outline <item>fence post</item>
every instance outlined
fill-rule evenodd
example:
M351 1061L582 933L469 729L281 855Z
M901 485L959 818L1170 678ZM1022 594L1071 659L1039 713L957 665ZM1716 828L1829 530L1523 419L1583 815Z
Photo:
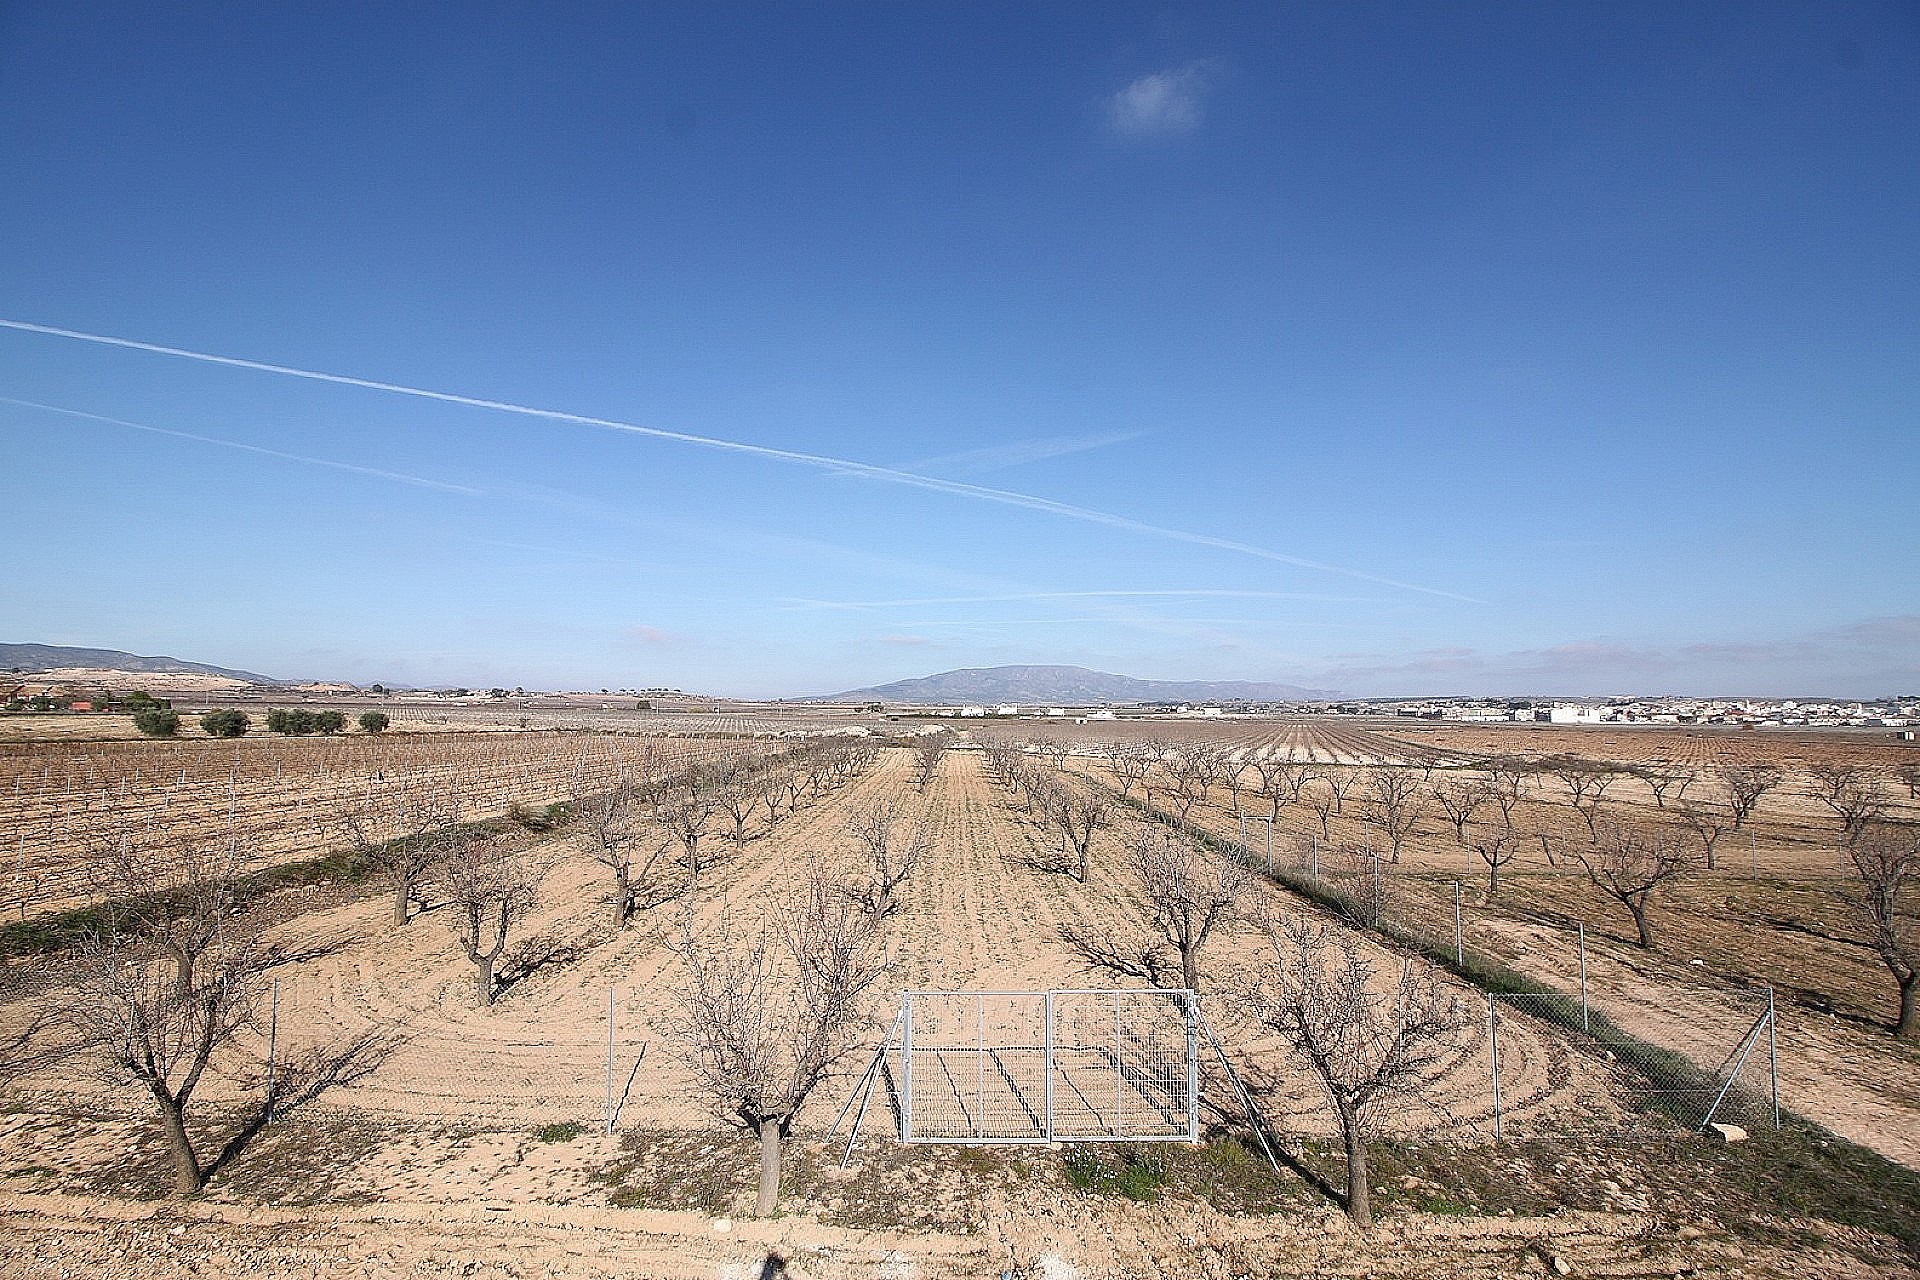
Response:
M1500 1083L1499 1072L1497 996L1491 991L1488 996L1489 1007L1490 1047L1494 1133L1494 1137L1497 1142L1502 1136Z
M1583 1032L1590 1034L1590 1017L1588 995L1586 952L1584 940L1584 921L1577 922L1580 992Z
M1275 822L1271 819L1267 819L1267 864L1269 876L1274 872L1274 834Z
M1116 1051L1115 1060L1115 1112L1113 1120L1113 1135L1118 1137L1121 1130L1121 1114L1124 1080L1122 1061L1123 1053L1121 995L1117 989L1114 994Z
M1381 859L1376 855L1372 855L1372 890L1371 911L1376 920L1383 919L1385 915L1385 906L1381 893Z
M614 1097L615 1025L615 1010L616 988L610 987L608 993L608 1030L605 1089L605 1131L609 1136L614 1132L615 1124Z
M985 997L983 993L977 999L977 1057L978 1079L978 1109L976 1113L975 1129L978 1136L985 1137L986 1085L986 1055L984 1029L984 1005Z
M1771 1091L1774 1126L1777 1131L1780 1127L1780 1113L1775 999L1773 986L1767 986L1767 1008Z
M1462 886L1460 881L1455 880L1456 947L1456 967L1464 967L1464 950Z
M1188 1142L1199 1143L1198 1023L1199 1014L1197 992L1188 991L1186 997L1187 1107L1188 1115Z
M912 993L903 993L904 1006L901 1051L901 1136L903 1141L911 1141L912 1103L913 1095L911 1066L912 1016Z
M1311 851L1311 872L1313 880L1318 883L1320 879L1320 862L1317 836L1310 833Z
M1045 1022L1044 1037L1044 1081L1045 1137L1050 1142L1054 1141L1054 1089L1055 1085L1054 992L1048 989L1043 998L1043 1005Z

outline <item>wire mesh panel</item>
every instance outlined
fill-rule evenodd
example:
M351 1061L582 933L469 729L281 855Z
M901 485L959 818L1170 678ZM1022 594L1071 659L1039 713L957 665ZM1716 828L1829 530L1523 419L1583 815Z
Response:
M1197 1130L1198 1029L1186 991L1108 991L1042 992L912 992L905 994L898 1053L902 1140L912 1142L1018 1142L1187 1139Z

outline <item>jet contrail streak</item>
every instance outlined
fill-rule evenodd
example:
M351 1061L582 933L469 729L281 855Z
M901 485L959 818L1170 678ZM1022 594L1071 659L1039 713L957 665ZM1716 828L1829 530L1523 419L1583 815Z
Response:
M1180 530L1031 495L969 484L823 455L639 425L633 423L197 351L15 320L0 319L2 328L175 357L183 359L401 395L644 436L699 447L759 457L1051 514L1064 518L1236 553L1301 568L1332 573L1409 591L1472 603L1485 603L1472 597L1283 553L1226 538Z
M1 396L0 403L110 424L144 432L233 449L303 464L340 470L437 490L482 497L482 490L441 481L360 465L292 453L239 442L154 426L58 406Z

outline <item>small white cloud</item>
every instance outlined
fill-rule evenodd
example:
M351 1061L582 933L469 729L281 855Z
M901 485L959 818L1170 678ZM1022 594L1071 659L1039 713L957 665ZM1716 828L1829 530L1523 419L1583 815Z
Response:
M882 635L880 642L886 645L900 647L918 647L931 643L925 636L906 634Z
M681 637L658 627L644 624L637 624L627 628L624 634L628 642L651 646L663 646L678 643Z
M1209 65L1196 60L1175 68L1142 76L1113 95L1107 102L1108 119L1112 128L1122 136L1133 138L1168 137L1186 133L1198 126L1203 116L1202 95L1209 79Z

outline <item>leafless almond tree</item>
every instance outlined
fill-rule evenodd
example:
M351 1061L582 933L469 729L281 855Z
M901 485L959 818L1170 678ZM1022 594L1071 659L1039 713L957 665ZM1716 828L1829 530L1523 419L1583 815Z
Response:
M200 1192L208 1175L187 1130L188 1111L197 1088L214 1057L248 1024L262 955L248 942L223 935L217 921L211 933L219 940L201 952L202 962L183 987L176 973L168 974L139 943L111 933L84 943L73 994L75 1019L87 1040L101 1053L108 1082L136 1084L149 1095L158 1113L173 1167L175 1193L188 1196Z
M495 967L506 946L511 929L526 918L537 904L538 890L546 869L539 855L506 839L473 835L455 841L442 867L451 923L465 953L476 969L476 987L481 1005L491 1006L497 997Z
M1452 1052L1469 1020L1466 1011L1426 967L1400 960L1398 981L1381 985L1355 934L1296 916L1268 926L1268 954L1239 989L1240 1001L1253 1020L1281 1037L1295 1056L1308 1065L1324 1089L1339 1122L1347 1165L1346 1211L1362 1230L1372 1225L1366 1141Z
M1461 778L1446 778L1434 786L1433 793L1449 822L1455 827L1457 844L1467 846L1466 829L1476 812L1492 799L1491 788L1484 782Z
M1637 930L1639 945L1650 950L1655 946L1649 919L1649 901L1654 891L1690 869L1691 863L1671 830L1610 822L1600 825L1593 847L1574 850L1593 885L1622 904L1632 916Z
M1903 764L1896 770L1896 775L1899 780L1906 787L1908 800L1920 799L1920 764Z
M1657 807L1664 808L1666 792L1675 789L1675 800L1682 800L1697 776L1696 771L1687 767L1663 762L1650 765L1640 771L1640 775L1653 793Z
M1414 830L1425 809L1425 790L1411 770L1382 767L1371 771L1365 779L1362 800L1362 816L1366 821L1379 828L1388 841L1393 862L1399 862L1403 846Z
M851 903L832 881L816 871L777 909L770 928L751 939L734 937L725 912L711 929L696 933L688 915L678 949L688 972L677 1026L685 1059L699 1083L729 1117L759 1137L761 1158L756 1213L766 1217L777 1207L784 1140L808 1097L872 1023L863 998L885 970L877 919Z
M686 795L663 802L654 810L654 819L682 849L682 864L691 879L697 881L704 866L702 842L717 805L711 794L691 791Z
M1321 774L1317 780L1327 785L1301 793L1306 797L1306 804L1319 820L1322 839L1331 839L1330 820L1338 806L1338 795L1333 787L1331 779Z
M1518 804L1528 796L1532 788L1531 775L1518 760L1496 759L1488 762L1487 775L1493 799L1500 808L1504 825L1514 826L1514 814Z
M369 788L365 795L343 808L337 820L358 854L387 880L392 890L392 921L396 927L405 925L418 892L462 818L462 798L456 785L450 781L439 785L403 775L393 783Z
M1358 773L1350 769L1344 771L1336 768L1329 771L1323 776L1334 797L1334 812L1344 813L1344 800L1358 780Z
M652 875L663 848L645 833L642 823L641 802L630 777L622 773L607 790L580 797L574 802L575 824L592 858L611 872L614 880L613 913L615 930L624 929L648 890Z
M95 828L86 836L96 895L112 904L114 931L142 936L173 963L177 990L184 996L197 987L196 971L201 959L221 941L236 906L242 859L238 838L231 835L204 836L190 832L156 830L131 820Z
M1707 871L1717 868L1716 848L1718 839L1732 827L1732 816L1702 798L1696 801L1679 803L1678 808L1682 821L1701 842Z
M1739 830L1755 810L1766 793L1779 784L1782 775L1778 768L1764 764L1720 766L1716 771L1715 780L1724 791L1733 820L1733 830Z
M1816 795L1839 819L1847 839L1852 840L1869 820L1884 816L1886 804L1877 776L1869 770L1850 764L1823 764L1812 769Z
M1123 743L1113 745L1107 750L1106 759L1118 783L1123 797L1129 797L1134 786L1139 785L1143 781L1154 766L1154 757L1137 743Z
M1210 787L1222 777L1228 764L1225 754L1216 744L1200 741L1178 744L1165 765L1171 779L1181 822L1186 824L1194 807L1205 798Z
M1519 835L1511 826L1489 824L1479 828L1471 838L1471 846L1489 869L1488 893L1489 899L1497 895L1500 869L1514 860L1523 845Z
M1296 764L1283 758L1268 756L1255 762L1253 766L1258 777L1258 793L1269 801L1271 808L1270 820L1277 824L1283 805L1298 802L1302 788L1318 773L1311 766Z
M1181 987L1198 993L1202 975L1200 964L1204 947L1216 927L1229 917L1250 881L1250 871L1239 862L1202 853L1190 840L1163 832L1141 832L1131 847L1131 863L1149 910L1149 927L1145 939L1128 939L1122 926L1063 927L1060 937L1093 967L1124 976L1137 977L1161 988Z
M920 736L915 746L916 784L921 791L927 790L931 785L938 771L941 760L949 745L947 731L942 730Z
M1091 850L1095 835L1111 823L1111 809L1107 799L1063 784L1056 791L1048 808L1048 816L1061 831L1071 859L1070 874L1083 885L1090 877Z
M1870 944L1894 977L1899 993L1899 1011L1893 1033L1903 1040L1920 1041L1920 824L1875 818L1867 820L1844 848L1853 867L1855 886L1844 896L1868 928Z
M897 890L912 876L933 848L932 834L923 822L909 825L898 801L857 814L849 823L849 830L862 847L870 876L843 886L859 907L875 919L882 919L898 911Z

